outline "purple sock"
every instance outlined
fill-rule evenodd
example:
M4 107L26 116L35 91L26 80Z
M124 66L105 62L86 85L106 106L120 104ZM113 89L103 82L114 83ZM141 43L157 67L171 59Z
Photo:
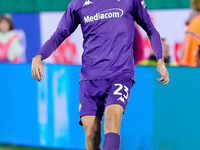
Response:
M116 133L107 133L106 135L105 133L105 138L103 146L103 149L101 150L119 150L120 148L120 135Z

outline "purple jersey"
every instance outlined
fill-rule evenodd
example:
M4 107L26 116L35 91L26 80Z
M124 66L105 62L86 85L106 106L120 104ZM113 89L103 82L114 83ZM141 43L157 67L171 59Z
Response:
M112 77L120 75L124 75L133 79L134 81L134 62L133 53L132 46L133 48L134 30L134 21L136 21L146 32L149 38L157 59L162 59L163 56L161 43L160 36L158 32L155 28L146 9L146 5L144 1L138 0L72 0L66 11L63 16L59 24L57 29L52 36L44 45L38 53L38 55L42 55L42 59L47 58L63 41L67 37L76 29L79 24L81 24L82 31L84 40L83 45L84 51L82 55L82 64L80 80L101 79L108 79Z

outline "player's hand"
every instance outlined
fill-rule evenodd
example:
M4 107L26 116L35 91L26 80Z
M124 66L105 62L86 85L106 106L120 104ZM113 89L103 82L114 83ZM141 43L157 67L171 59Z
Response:
M166 68L165 67L163 60L159 59L158 62L157 71L160 73L161 77L162 78L157 78L158 81L162 83L164 83L164 85L168 84L169 82L169 74Z
M45 78L43 77L45 77L44 72L44 66L41 60L42 56L41 58L41 55L39 55L35 56L32 60L32 65L31 70L33 78L39 81L40 82L42 82L42 78L41 77Z

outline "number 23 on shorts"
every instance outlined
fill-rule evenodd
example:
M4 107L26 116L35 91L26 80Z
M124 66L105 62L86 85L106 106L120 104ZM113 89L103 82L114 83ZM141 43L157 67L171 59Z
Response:
M113 95L119 95L120 97L116 100L119 100L123 102L124 104L126 99L127 100L129 96L129 88L127 86L120 84L114 84L115 87L116 85L117 89L113 92ZM126 94L123 94L124 93Z

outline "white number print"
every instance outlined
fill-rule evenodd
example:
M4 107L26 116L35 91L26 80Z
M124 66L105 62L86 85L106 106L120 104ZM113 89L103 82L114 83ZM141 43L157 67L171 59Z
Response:
M129 94L128 91L129 91L128 86L127 88L124 84L124 90L126 93L126 95L123 95L125 99L128 99Z
M116 100L122 101L125 105L125 102L124 97L127 101L129 95L129 91L128 86L127 88L124 84L124 86L121 84L114 84L115 86L119 86L118 87L113 93L113 95L120 95L120 97ZM123 95L120 91L123 89L126 93L126 95Z
M123 87L123 85L121 84L115 84L115 86L119 86L114 92L113 94L116 95L121 95L123 94L119 92L119 90L120 92Z

